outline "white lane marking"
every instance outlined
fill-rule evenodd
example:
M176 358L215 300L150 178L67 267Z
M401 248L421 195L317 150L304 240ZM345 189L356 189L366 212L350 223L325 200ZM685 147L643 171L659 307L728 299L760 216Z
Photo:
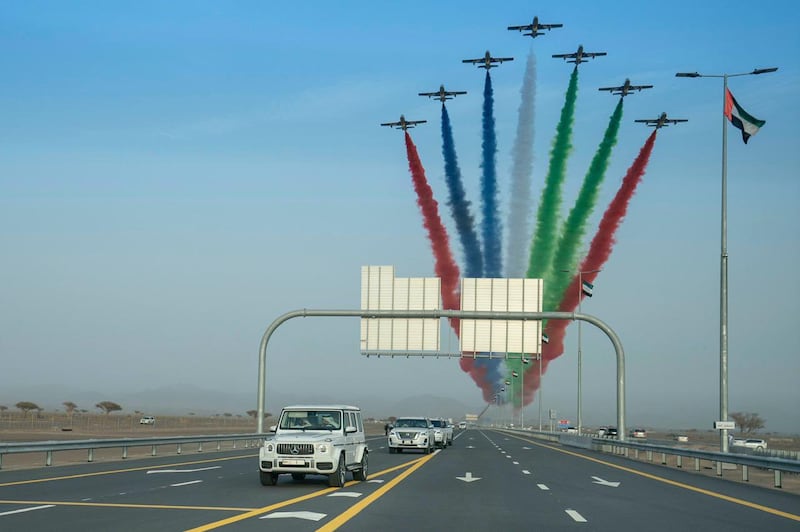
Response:
M541 490L546 491L550 489L546 486L547 485L542 484L537 484L537 485L540 489Z
M369 483L383 483L386 482L382 479L372 479L367 481Z
M470 445L465 448L469 449L474 449L475 447Z
M575 521L578 522L587 522L587 520L576 511L574 510L568 509L564 511Z
M39 506L26 508L0 513L0 516L4 516L9 515L26 512L55 507L55 505L43 505Z
M529 470L522 470L523 475L524 474L529 475L531 474Z
M328 495L328 497L346 497L355 498L359 497L363 494L362 493L354 492L347 492L337 491Z
M512 465L519 465L519 463L520 462L516 461L511 462L514 464Z
M299 511L297 512L274 512L261 517L259 519L288 518L296 518L314 521L318 521L324 518L328 514L305 511Z
M506 459L507 458L511 459L512 457L510 455L506 455Z
M171 473L191 473L210 470L217 469L221 468L221 466L212 466L210 467L201 468L195 469L170 469L148 470L146 474Z
M593 476L592 479L593 479L593 483L597 484L611 487L615 487L615 488L619 486L621 482L617 482L607 481L599 477Z
M522 447L523 450L531 450L531 448L527 447Z
M92 500L91 498L85 498L81 499L82 502L84 502Z
M482 479L479 477L473 477L471 472L466 472L464 477L456 477L456 478L465 482L470 483Z
M196 480L192 481L184 482L182 483L170 484L171 487L177 487L194 484L200 483L204 482L201 480Z

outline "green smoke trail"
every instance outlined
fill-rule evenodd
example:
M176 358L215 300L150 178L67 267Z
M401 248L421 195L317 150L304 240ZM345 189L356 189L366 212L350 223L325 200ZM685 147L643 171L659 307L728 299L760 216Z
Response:
M598 194L610 161L612 151L617 142L617 138L623 113L623 98L620 99L611 117L606 131L595 155L592 160L575 203L562 227L562 231L550 270L545 275L545 284L548 288L544 295L543 308L548 310L556 308L573 276L560 270L567 270L574 274L583 237L585 233L587 221L596 204Z
M576 66L571 75L564 104L551 149L549 167L540 199L535 230L532 242L528 268L526 276L530 278L543 278L545 273L550 269L554 254L557 235L558 216L561 202L562 188L566 173L566 162L572 147L571 141L577 90L578 71ZM551 310L546 307L542 310Z

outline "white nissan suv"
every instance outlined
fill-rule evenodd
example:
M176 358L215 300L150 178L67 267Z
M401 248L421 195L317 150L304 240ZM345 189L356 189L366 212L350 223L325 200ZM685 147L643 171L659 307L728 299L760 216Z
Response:
M303 480L307 474L328 476L329 486L340 487L344 485L347 471L351 471L355 480L366 481L368 473L368 453L361 411L358 407L345 405L299 405L285 407L281 412L277 426L270 427L273 437L266 439L259 451L259 468L261 485L276 485L280 474L290 474L294 480Z
M426 417L409 417L398 418L388 436L388 445L390 453L399 453L406 449L421 449L426 454L431 453L435 446L434 429L430 419Z

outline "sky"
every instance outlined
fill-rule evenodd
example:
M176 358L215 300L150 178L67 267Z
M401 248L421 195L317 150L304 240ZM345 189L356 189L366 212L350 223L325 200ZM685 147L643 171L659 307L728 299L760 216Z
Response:
M354 309L359 306L361 265L394 265L398 277L432 277L433 259L411 181L402 133L378 125L400 117L429 121L411 131L462 272L464 255L449 214L442 159L439 103L416 95L444 86L469 93L447 103L466 192L474 207L479 204L483 71L460 61L491 53L516 59L493 70L500 219L508 215L511 157L526 58L533 53L537 64L531 221L535 212L572 66L549 56L578 48L609 53L580 66L572 153L568 160L562 220L572 203L618 98L596 90L626 80L655 87L625 98L623 122L588 230L588 238L651 130L633 120L667 114L690 121L660 130L644 177L617 236L617 243L582 310L603 320L617 332L625 348L628 426L709 428L719 414L719 335L722 78L676 79L678 70L727 75L777 65L776 74L730 78L729 87L742 107L767 123L745 146L737 129L728 127L729 411L757 412L766 420L766 430L800 433L798 333L800 244L799 51L796 28L800 7L794 1L642 3L638 1L550 3L534 9L529 2L316 3L31 1L0 4L0 117L0 405L29 399L55 409L76 390L97 392L97 400L114 400L114 394L187 386L256 396L258 349L262 334L275 317L293 309ZM268 353L267 400L287 392L341 397L341 401L428 394L460 400L473 412L484 406L480 391L453 359L367 359L360 355L357 318L307 318L291 320L274 334ZM615 421L616 368L613 348L602 332L583 325L583 424L601 426ZM577 326L568 327L564 354L551 364L543 380L543 407L575 421ZM533 19L565 25L533 40L505 27L530 23ZM537 416L536 401L524 411L529 420Z

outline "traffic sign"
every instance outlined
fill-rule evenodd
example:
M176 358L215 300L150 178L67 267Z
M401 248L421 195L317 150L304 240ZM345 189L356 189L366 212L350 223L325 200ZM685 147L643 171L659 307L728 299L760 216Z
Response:
M735 428L735 422L733 421L715 421L714 424L714 429L719 430L734 430Z

